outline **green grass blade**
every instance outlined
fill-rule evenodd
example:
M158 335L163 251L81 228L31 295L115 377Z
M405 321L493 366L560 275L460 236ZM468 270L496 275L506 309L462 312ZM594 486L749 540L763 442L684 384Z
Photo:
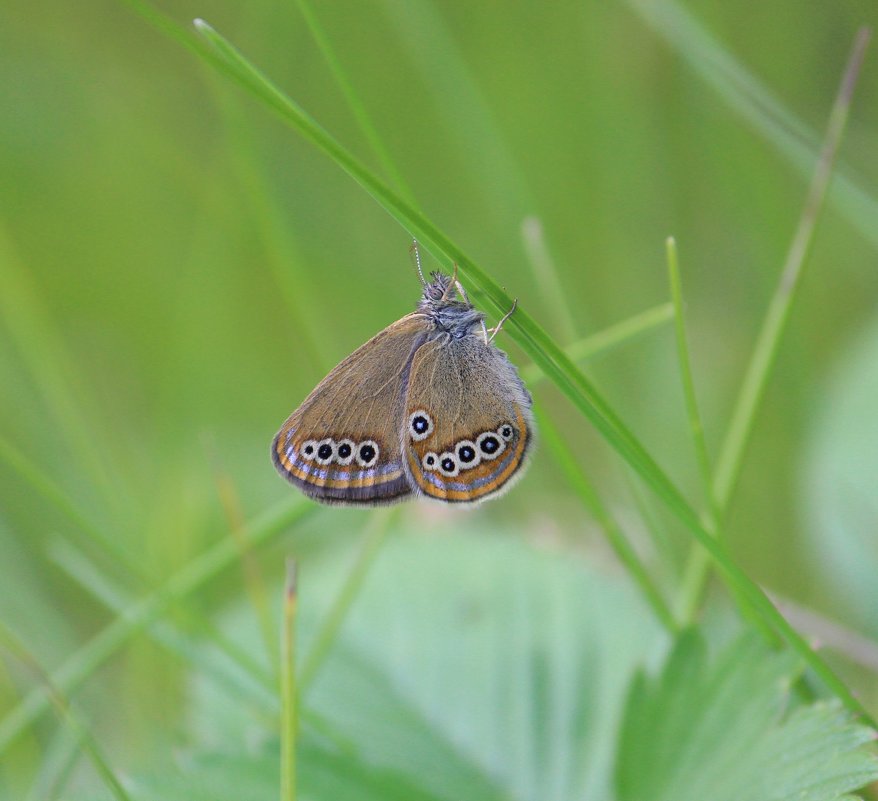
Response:
M674 311L675 329L680 375L691 435L705 499L705 505L712 518L716 519L716 506L712 491L712 475L710 461L705 440L703 424L699 410L692 372L684 314L681 280L675 240L671 237L666 241L666 246L669 280Z
M118 567L133 576L143 577L142 567L136 563L118 544L117 540L108 536L90 520L57 484L51 479L47 473L29 460L4 438L0 437L0 461L4 462L37 494L71 521L76 529L86 535L91 542L113 559Z
M158 589L136 603L51 674L51 682L63 695L68 695L144 628L159 617L171 606L237 562L239 558L239 546L232 538L225 538L189 563ZM295 502L284 502L265 513L247 527L246 538L251 547L261 546L299 521L314 510L314 505L296 497ZM46 711L50 702L45 693L34 689L0 721L0 755Z
M716 520L720 521L728 506L739 475L758 409L765 392L779 351L781 339L795 299L816 226L827 195L834 164L849 114L854 89L870 38L870 31L861 28L856 38L831 112L823 145L800 218L788 252L777 287L772 297L732 413L731 422L721 446L710 494ZM703 595L710 566L708 556L698 546L691 551L684 588L687 609L693 614Z
M697 75L716 91L721 98L758 133L771 143L782 156L788 160L804 178L810 177L815 159L819 156L820 140L818 134L783 106L777 97L741 64L681 5L670 0L628 0L630 6L692 66ZM878 248L878 227L873 223L878 215L878 201L858 185L849 172L844 170L835 177L834 191L829 199L837 209L868 242Z
M295 628L298 596L297 591L297 564L291 560L287 562L287 573L284 596L283 615L281 673L281 694L282 708L281 731L281 768L280 801L296 801L296 766L297 760L296 749L298 724L297 703L298 691L296 680L295 650L296 636Z
M67 728L57 728L48 742L39 770L32 783L23 801L57 801L78 762L81 751L79 739Z
M725 580L777 631L798 651L812 668L851 710L868 717L866 711L844 684L777 611L759 587L735 564L726 551L703 526L683 496L635 437L561 349L522 308L510 320L509 331L523 349L631 466L711 554ZM228 74L264 102L353 178L432 253L446 264L457 263L469 282L479 289L499 313L511 307L511 297L428 220L409 206L368 170L297 105L272 84L227 41L203 21L197 21L198 30L226 63Z
M856 39L830 116L824 143L797 228L789 249L777 287L772 297L750 361L718 459L713 492L721 509L727 506L737 479L758 406L763 396L778 353L780 343L799 285L818 219L824 203L832 175L833 166L848 117L854 88L870 37L870 32L862 28Z
M674 311L676 340L680 375L691 435L705 500L705 518L709 529L718 538L722 537L719 526L720 515L713 491L713 479L692 373L685 322L680 273L675 240L671 237L666 242L669 281ZM687 560L679 595L679 607L683 620L688 624L693 623L697 614L708 575L706 568L709 563L709 556L697 543L693 543Z
M704 435L703 426L698 406L691 366L684 314L682 288L675 241L670 237L666 244L669 280L675 315L675 329L681 380L688 419L704 496L705 511L703 517L706 528L719 539L723 539L722 517L713 492L712 472ZM708 575L705 568L709 563L709 558L703 548L694 543L687 561L680 593L680 607L684 625L695 623ZM743 614L770 636L764 629L764 622L752 614L752 610L736 594L736 599Z
M245 688L237 678L229 680L228 674L212 655L209 659L204 658L204 649L193 644L192 637L170 620L157 619L144 628L154 641L170 652L196 666L203 674L211 676L230 690L253 697L256 688L269 692L274 701L276 688L274 677L247 652L214 625L212 621L184 608L181 612L183 620L188 624L191 617L191 631L199 631L199 638L210 639L219 652L251 679L252 683ZM135 597L97 570L85 555L64 541L58 541L49 548L49 555L53 562L85 591L115 614L122 615L136 603ZM266 700L265 693L260 693L260 700Z
M558 319L558 327L563 340L572 341L577 338L577 329L568 302L569 295L564 292L556 265L545 238L542 222L538 217L528 216L522 223L522 239L539 288L543 294L546 308L553 309Z
M280 667L275 642L276 634L275 623L269 605L269 593L263 572L258 562L254 557L249 543L243 533L245 525L241 504L232 479L222 464L219 454L210 453L210 461L214 468L214 478L231 537L238 543L240 563L245 589L259 624L268 661L274 668L276 677L280 673Z
M225 81L209 72L209 85L217 106L228 141L225 150L241 190L241 197L249 205L252 222L258 233L258 240L262 248L262 261L277 284L279 294L287 308L287 318L294 334L290 339L295 341L297 353L301 352L316 369L327 369L332 364L326 337L317 336L313 333L319 330L319 320L315 312L319 304L315 303L313 276L306 267L293 231L277 196L277 190L268 179L265 166L258 157L251 126L245 118L237 98L231 97L226 90Z
M577 363L591 359L632 340L664 324L673 318L674 310L672 303L663 303L639 313L579 340L565 347L564 351L570 359ZM523 380L531 387L546 380L546 376L536 365L527 365L520 370Z
M359 127L389 180L403 198L413 207L417 205L413 193L386 148L370 116L343 67L309 2L305 0L295 0L305 20L312 37L320 50Z
M133 505L126 489L119 480L120 472L111 470L106 459L106 450L100 447L92 426L87 423L83 410L100 408L97 404L83 397L85 393L78 376L71 366L75 363L56 327L50 312L44 305L41 295L26 267L18 260L10 235L0 226L0 320L12 339L55 425L82 469L86 471L94 487L119 519L124 519L122 509L130 511Z
M7 442L0 437L0 457L28 483L36 492L70 520L76 528L86 533L90 542L96 543L100 550L111 558L116 577L136 578L141 585L148 579L140 565L134 563L116 546L113 538L91 523L72 500L43 473ZM63 543L52 546L50 552L57 564L84 588L115 612L120 613L133 602L128 597L123 598L116 589L110 587L107 579L95 569L87 570L87 580L83 580L84 557L78 556L66 539ZM218 648L258 680L268 681L251 660L224 637L208 620L189 609L185 614L197 621L198 627L213 639ZM163 644L175 643L179 654L183 649L183 638L169 627L162 629L160 638ZM61 530L67 538L70 530L65 527Z
M0 620L0 644L12 653L32 672L36 675L45 688L47 696L56 709L60 718L67 724L90 759L96 771L117 801L131 801L130 797L116 776L92 732L71 706L68 700L53 683L48 675L36 659L9 629Z
M573 453L550 418L544 414L539 406L535 404L534 411L542 439L551 450L555 459L576 493L595 518L620 561L627 569L659 621L671 634L679 629L668 605L637 554L618 525L602 502L598 493L577 462Z
M443 16L441 5L430 0L382 0L377 4L382 8L388 23L397 29L399 44L406 50L413 70L427 87L430 94L442 107L441 121L445 123L445 139L454 146L468 176L474 176L470 191L483 194L483 202L479 204L492 223L504 230L515 230L524 218L537 210L537 203L504 133L482 92L453 32Z
M385 542L390 531L390 525L397 513L397 510L382 510L372 516L369 528L363 538L363 542L352 566L323 621L303 662L298 681L299 695L304 696L312 684L338 636L340 630L348 613L361 589L370 568Z

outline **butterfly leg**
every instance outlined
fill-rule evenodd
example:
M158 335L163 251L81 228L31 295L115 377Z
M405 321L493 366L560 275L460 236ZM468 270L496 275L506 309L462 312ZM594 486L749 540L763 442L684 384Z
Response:
M457 278L458 270L458 266L456 262L454 264L454 271L452 280L454 285L457 289L463 299L467 304L472 305L464 288ZM481 326L484 340L486 345L490 341L487 329L483 320L481 320Z
M451 282L446 289L441 299L443 301L447 300L452 287L456 287L457 291L460 292L462 297L468 302L465 291L464 290L458 279L459 266L457 262L453 262L453 272Z
M489 344L501 330L504 324L511 316L517 308L517 297L513 302L512 306L506 314L501 319L496 326L490 329L491 333L490 338L486 340Z

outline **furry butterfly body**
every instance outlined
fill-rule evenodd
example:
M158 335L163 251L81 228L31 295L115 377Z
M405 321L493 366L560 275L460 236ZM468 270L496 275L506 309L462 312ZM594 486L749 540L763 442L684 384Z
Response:
M333 369L286 421L272 443L272 459L281 475L317 501L353 505L387 504L420 495L451 503L476 503L508 489L524 467L534 432L530 397L513 365L485 334L484 315L458 296L453 278L436 272L426 284L417 310L384 329Z

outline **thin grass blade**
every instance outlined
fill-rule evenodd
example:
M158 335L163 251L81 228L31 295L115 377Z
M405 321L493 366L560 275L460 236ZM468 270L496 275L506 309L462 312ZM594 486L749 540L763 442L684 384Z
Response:
M659 621L671 633L677 631L678 627L670 608L636 552L601 500L600 496L577 462L572 452L550 418L543 413L539 405L534 405L534 413L542 438L551 450L555 460L561 468L579 498L595 518L620 562L626 567Z
M296 616L298 599L297 580L297 565L292 559L287 562L287 574L284 594L282 639L281 646L281 695L282 709L281 732L281 768L280 801L296 801L297 760L296 748L298 727L298 691L296 679Z
M36 675L46 691L47 696L57 711L59 716L72 731L77 741L85 751L98 774L117 801L132 801L130 797L115 774L91 730L80 718L79 714L72 708L68 700L53 683L46 672L35 658L10 630L0 620L0 644L8 650Z
M137 602L50 675L51 682L63 695L68 696L147 625L154 621L176 602L188 596L204 584L236 563L239 558L239 546L233 539L228 538L221 541L183 568L159 589ZM246 539L252 548L263 545L301 520L315 509L312 505L297 497L293 502L284 502L265 513L249 525L246 532ZM42 690L33 690L0 721L0 755L21 736L48 708L50 700Z

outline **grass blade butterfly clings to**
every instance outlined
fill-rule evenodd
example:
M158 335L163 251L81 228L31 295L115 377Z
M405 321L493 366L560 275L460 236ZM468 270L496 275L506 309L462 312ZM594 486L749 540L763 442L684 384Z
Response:
M484 323L484 315L473 307L457 279L435 271L430 282L423 279L416 242L411 248L424 290L416 311L385 328L333 369L286 421L272 443L272 460L282 476L320 502L363 506L392 503L420 495L451 503L476 503L503 492L520 476L533 440L534 428L530 395L507 357L492 342L515 305L490 334Z

